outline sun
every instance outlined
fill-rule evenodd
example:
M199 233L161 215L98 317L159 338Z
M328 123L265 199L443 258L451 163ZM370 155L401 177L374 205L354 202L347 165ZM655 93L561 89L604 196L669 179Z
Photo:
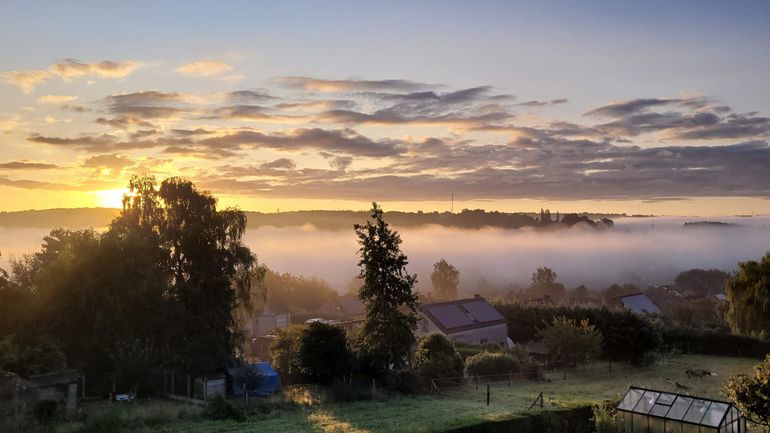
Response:
M124 194L128 193L128 189L122 188L120 189L114 189L97 191L95 192L96 198L96 202L100 207L111 208L122 208L122 202Z

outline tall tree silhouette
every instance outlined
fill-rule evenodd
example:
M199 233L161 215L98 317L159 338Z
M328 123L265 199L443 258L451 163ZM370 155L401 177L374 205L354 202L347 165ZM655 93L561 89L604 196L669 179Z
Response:
M354 229L359 239L360 273L363 284L359 291L359 297L363 300L366 310L366 317L359 336L359 349L374 373L383 373L390 367L400 368L405 364L415 342L414 331L417 326L418 297L413 290L417 275L411 275L406 271L407 258L400 249L401 239L397 232L393 231L383 219L383 210L374 202L371 211L371 219L364 225L355 225Z

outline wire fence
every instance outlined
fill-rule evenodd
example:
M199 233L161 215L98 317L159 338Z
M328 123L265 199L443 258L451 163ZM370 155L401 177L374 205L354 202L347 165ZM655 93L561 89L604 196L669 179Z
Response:
M624 363L593 363L569 368L547 368L543 367L525 371L513 371L501 374L481 375L435 378L430 381L431 390L437 397L442 398L479 401L484 402L488 405L514 405L520 409L543 407L544 401L543 393L539 391L524 396L516 390L526 386L527 390L532 389L537 389L537 383L553 383L593 377L603 374L622 372L631 370L634 366Z

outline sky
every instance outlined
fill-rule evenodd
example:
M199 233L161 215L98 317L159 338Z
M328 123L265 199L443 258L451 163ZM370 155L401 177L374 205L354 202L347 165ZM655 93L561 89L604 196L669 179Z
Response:
M770 2L654 1L436 2L202 2L4 1L0 2L0 211L65 207L118 207L131 175L181 176L219 197L221 205L261 211L309 209L364 209L373 199L394 210L443 210L469 208L515 211L555 210L680 215L770 214L770 26Z

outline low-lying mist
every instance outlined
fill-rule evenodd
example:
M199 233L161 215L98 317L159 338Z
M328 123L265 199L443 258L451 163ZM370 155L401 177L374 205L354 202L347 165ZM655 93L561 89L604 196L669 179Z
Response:
M472 293L482 277L494 285L528 285L531 274L538 266L547 266L558 272L559 280L571 288L583 284L593 289L601 289L615 282L643 285L670 283L680 271L695 268L714 268L730 271L736 269L738 262L761 257L770 247L770 218L740 218L719 220L738 224L734 226L712 226L684 227L683 223L693 219L675 218L627 218L617 220L613 230L599 230L575 228L552 231L490 229L462 230L436 226L399 230L403 241L402 248L410 259L409 272L418 274L418 286L423 290L429 289L432 264L444 257L461 271L461 290ZM340 291L345 291L357 270L357 240L352 229L348 232L319 231L311 226L292 228L263 228L247 231L246 242L254 248L262 262L277 270L321 277Z
M696 218L618 218L614 229L604 230L574 228L551 231L493 229L461 230L437 226L399 230L403 241L402 248L409 258L409 272L418 274L418 288L429 291L432 264L443 257L461 270L461 290L470 293L474 292L482 276L494 286L527 286L532 273L538 266L547 266L557 271L560 281L570 288L583 284L593 289L601 289L615 282L641 285L670 283L680 271L695 268L714 268L731 271L736 269L738 262L761 257L770 249L770 218L720 218L719 221L736 224L727 226L705 225L684 227L683 222L699 220ZM281 228L265 227L247 230L245 240L262 261L275 271L322 278L339 291L346 292L357 270L357 240L352 228L348 231L323 231L310 226ZM7 268L9 256L36 251L48 230L41 229L0 227L0 266Z

